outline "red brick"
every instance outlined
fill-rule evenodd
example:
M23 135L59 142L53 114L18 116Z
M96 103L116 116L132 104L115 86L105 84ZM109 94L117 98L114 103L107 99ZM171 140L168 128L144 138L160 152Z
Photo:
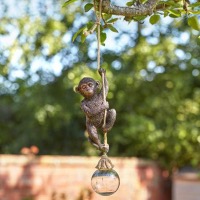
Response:
M94 173L96 165L100 158L94 157L84 157L62 156L40 156L36 157L32 156L12 155L0 155L0 200L21 200L26 197L32 197L33 200L79 200L77 199L86 200L102 200L101 196L93 192L90 183L92 174ZM108 197L103 197L103 200L163 200L171 200L171 189L170 180L155 163L134 158L110 158L115 166L114 168L119 174L121 181L119 189L116 193Z

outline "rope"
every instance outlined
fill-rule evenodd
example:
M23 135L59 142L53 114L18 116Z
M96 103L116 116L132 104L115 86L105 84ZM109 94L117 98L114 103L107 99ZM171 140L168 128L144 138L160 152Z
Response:
M99 0L99 8L98 13L99 11L98 15L97 12L95 2L95 0L94 0L94 4L95 12L97 20L97 49L98 49L97 56L97 70L101 70L101 54L100 50L101 44L100 37L101 25L102 9L102 0ZM106 74L102 73L102 79L103 95L103 99L104 103L106 103L105 86L105 75ZM103 125L103 129L106 125L106 121L107 111L105 108L104 114ZM107 140L107 132L104 132L104 145L108 145Z
M97 70L100 70L101 66L100 60L101 58L101 56L100 49L101 51L100 46L101 48L100 36L101 20L102 4L102 0L99 1L99 16L97 13L96 9L95 0L94 0L94 4L95 12L97 20L96 24L97 22L97 50L98 48L97 57Z
M106 101L105 89L104 85L105 85L104 81L105 79L104 80L105 76L104 72L102 78L103 92L103 98L105 103ZM104 114L103 129L106 125L106 119L107 113L107 109L105 109ZM108 144L107 141L107 132L104 132L104 144L107 145Z

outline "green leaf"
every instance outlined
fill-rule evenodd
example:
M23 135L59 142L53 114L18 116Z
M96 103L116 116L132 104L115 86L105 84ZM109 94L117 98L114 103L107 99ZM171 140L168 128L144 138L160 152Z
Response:
M139 1L143 4L147 2L147 0L141 0Z
M88 30L92 28L95 23L96 22L90 21L87 23L87 28Z
M157 23L160 19L160 16L155 14L156 15L152 15L149 20L152 25Z
M169 13L165 10L164 13L164 17L167 17Z
M134 2L132 1L128 2L125 4L130 7L131 6L133 6Z
M173 6L176 5L175 1L174 0L172 1L166 1L158 2L161 4L165 4Z
M195 16L188 18L188 25L194 29L196 30L200 30L200 26L198 20L199 19Z
M106 33L102 32L101 31L100 38L101 44L105 44L104 43L107 37Z
M200 9L199 11L195 10L189 10L188 13L196 15L200 15Z
M140 21L144 20L147 16L143 15L145 16L138 16L133 18L134 21Z
M171 14L175 16L180 17L181 17L181 12L177 10L175 10L169 9L171 10L166 10Z
M189 4L188 7L196 7L200 6L200 2L195 2L197 3Z
M178 18L178 16L171 14L168 15L172 18Z
M92 9L94 5L91 3L89 3L85 5L84 8L85 12L87 12Z
M80 32L84 32L82 31L88 27L85 26L81 28L73 35L72 40L74 42L78 35L82 33Z
M106 19L106 21L110 19L112 16L112 14L109 14L103 13L103 17L105 21Z
M69 0L65 2L62 7L66 7L68 5L77 1L78 0Z
M118 31L114 26L110 25L107 27L112 31L118 33Z
M84 43L86 38L86 37L83 33L81 36L81 42Z
M117 21L118 19L119 18L114 18L106 22L109 23L113 23Z

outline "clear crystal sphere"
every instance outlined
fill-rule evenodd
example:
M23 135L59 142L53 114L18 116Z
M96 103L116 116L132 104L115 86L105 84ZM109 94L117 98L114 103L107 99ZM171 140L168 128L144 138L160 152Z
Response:
M103 196L107 196L111 195L117 191L119 187L120 183L120 179L119 176L115 170L111 169L112 170L96 170L92 176L91 180L91 184L94 191L99 194Z

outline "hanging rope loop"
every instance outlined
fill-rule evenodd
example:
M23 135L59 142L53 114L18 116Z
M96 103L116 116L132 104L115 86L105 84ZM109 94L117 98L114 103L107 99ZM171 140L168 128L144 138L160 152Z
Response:
M101 25L102 9L102 0L99 0L99 7L98 12L96 9L97 7L94 0L94 5L96 17L97 21L96 20L97 28L97 68L98 72L103 76L101 76L102 80L103 96L103 100L105 104L106 102L105 85L105 71L102 67L101 69L101 50L100 52L101 44ZM104 129L106 125L107 109L105 109L104 114L103 126L102 128ZM107 132L104 132L104 145L108 146L107 139ZM102 152L105 154L106 154L106 152Z
M94 5L96 17L97 31L97 47L98 51L97 56L97 69L100 70L101 66L100 60L101 58L101 51L100 53L101 43L100 35L101 33L100 34L101 30L101 20L102 4L102 0L99 0L99 9L98 11L96 10L97 6L95 5L95 1L97 0L94 0Z

